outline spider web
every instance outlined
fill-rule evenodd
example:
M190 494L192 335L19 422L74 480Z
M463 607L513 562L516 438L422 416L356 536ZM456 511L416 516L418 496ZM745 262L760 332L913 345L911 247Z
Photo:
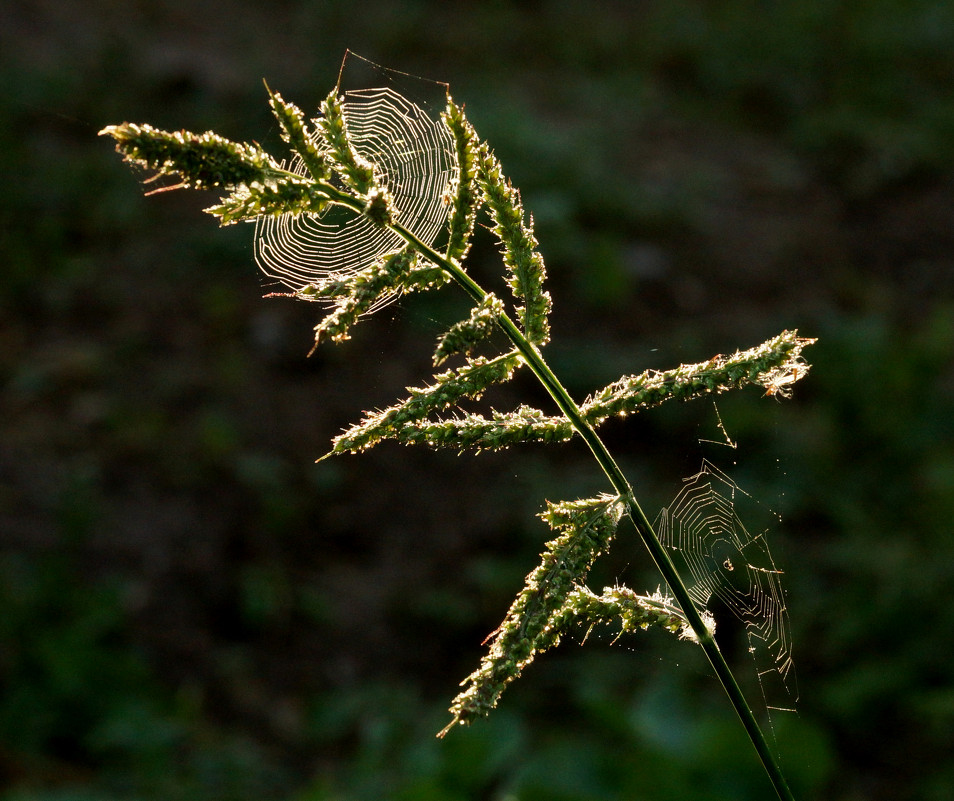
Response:
M452 135L436 114L432 117L423 108L389 86L346 90L343 96L343 113L354 150L373 164L378 181L389 190L393 201L395 220L428 244L433 244L445 226L449 213L447 197L459 174ZM320 285L344 277L366 267L385 254L402 248L406 242L392 231L374 225L368 218L342 206L332 206L320 214L285 215L259 218L256 223L255 256L259 268L267 276L294 290L310 283ZM339 91L351 56L374 68L377 74L401 76L405 85L415 81L428 88L443 87L443 100L448 96L446 85L387 70L350 53L346 56L338 86ZM308 171L297 155L288 168L301 176Z
M775 567L764 533L753 537L742 524L735 510L736 493L746 495L732 480L705 459L700 472L684 480L684 485L669 507L661 511L657 524L657 533L662 544L677 558L673 561L693 578L688 593L700 611L713 603L723 606L743 625L767 710L793 711L798 695L793 659L790 625L780 571Z

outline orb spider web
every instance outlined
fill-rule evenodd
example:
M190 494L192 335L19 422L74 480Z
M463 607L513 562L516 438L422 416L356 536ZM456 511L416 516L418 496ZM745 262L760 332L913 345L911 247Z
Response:
M692 582L688 587L689 594L700 613L713 605L728 610L743 626L767 710L794 711L798 693L793 659L790 623L780 571L772 558L764 532L753 537L744 527L735 509L736 494L746 495L728 476L705 459L698 473L687 478L670 506L661 511L656 527L661 544L668 550L681 574L691 576Z
M374 166L377 181L392 195L394 220L428 244L433 244L446 227L449 211L448 200L460 175L453 139L443 120L389 85L344 90L342 82L353 59L387 83L440 91L445 103L448 96L447 85L380 67L348 51L336 89L343 97L342 110L352 147ZM366 216L334 204L321 213L261 217L256 221L255 259L264 274L294 291L310 283L319 286L348 276L368 266L381 257L405 246L405 242L397 233L374 224ZM306 165L296 155L288 168L299 175L307 175ZM316 137L318 149L328 151L321 137ZM381 299L374 308L394 299L393 295ZM429 109L433 103L421 101Z

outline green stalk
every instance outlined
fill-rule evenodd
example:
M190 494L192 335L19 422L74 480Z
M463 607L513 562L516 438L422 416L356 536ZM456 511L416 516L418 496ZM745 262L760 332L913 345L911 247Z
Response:
M703 621L673 563L635 497L632 487L595 430L583 417L579 408L537 350L526 338L509 316L500 315L498 323L527 364L586 443L615 490L629 506L629 516L640 537L684 612L691 628L727 694L781 801L795 801L774 755L717 643ZM391 228L427 258L447 271L475 302L481 303L487 293L455 263L446 259L399 224L391 224Z

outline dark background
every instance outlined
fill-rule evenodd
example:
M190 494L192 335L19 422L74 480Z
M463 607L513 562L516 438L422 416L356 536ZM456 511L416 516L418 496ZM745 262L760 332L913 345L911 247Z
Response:
M550 360L578 398L621 375L750 347L786 327L820 339L807 355L815 367L788 402L752 390L719 400L718 412L738 450L699 441L722 438L709 401L660 409L607 428L607 436L652 516L708 455L761 503L787 584L801 696L798 715L776 715L776 737L798 799L947 799L954 796L954 616L952 612L954 487L954 5L936 0L728 2L235 2L47 2L6 2L0 11L0 773L4 799L635 799L764 799L772 792L720 689L693 648L656 633L617 642L609 631L569 640L529 669L489 720L435 741L459 681L478 665L481 639L498 624L548 534L535 515L546 499L581 497L608 489L581 445L459 456L385 445L367 454L313 464L341 428L425 379L434 338L463 308L452 293L395 304L357 328L353 341L306 359L316 308L261 296L248 225L222 229L200 211L215 198L175 192L149 197L97 130L125 120L216 132L282 152L261 80L309 110L333 87L345 48L405 72L448 81L533 211L555 303ZM648 591L658 584L636 539L624 534L592 584L619 580ZM474 251L472 271L492 285L500 264L487 236ZM506 409L522 390L544 403L528 382L493 396Z

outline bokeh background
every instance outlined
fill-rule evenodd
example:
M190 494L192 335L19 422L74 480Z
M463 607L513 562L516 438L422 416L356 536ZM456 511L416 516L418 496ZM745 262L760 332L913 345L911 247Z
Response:
M338 430L426 377L434 336L463 309L453 293L396 304L357 328L352 341L308 357L315 308L262 297L247 225L221 229L201 211L214 198L172 192L148 198L98 129L125 120L204 130L282 150L261 80L309 109L334 85L345 48L412 74L448 81L533 211L555 303L550 359L579 398L621 375L750 347L786 327L816 338L810 375L787 401L754 391L652 411L606 430L651 515L708 456L759 502L749 529L769 526L774 557L786 574L800 688L799 713L774 717L784 767L799 799L948 799L954 796L954 545L954 5L938 0L806 0L698 2L389 2L10 0L0 10L0 798L12 800L229 799L766 799L772 792L701 654L658 633L613 643L611 630L569 640L529 669L489 720L436 741L458 682L479 663L481 639L498 624L548 534L535 515L545 499L580 497L607 489L581 445L466 456L384 446L365 455L313 464ZM654 589L657 582L637 541L624 535L594 581ZM496 248L485 235L475 247L472 270L490 285L499 280ZM520 382L492 399L504 408L536 390ZM720 445L719 418L738 449Z

